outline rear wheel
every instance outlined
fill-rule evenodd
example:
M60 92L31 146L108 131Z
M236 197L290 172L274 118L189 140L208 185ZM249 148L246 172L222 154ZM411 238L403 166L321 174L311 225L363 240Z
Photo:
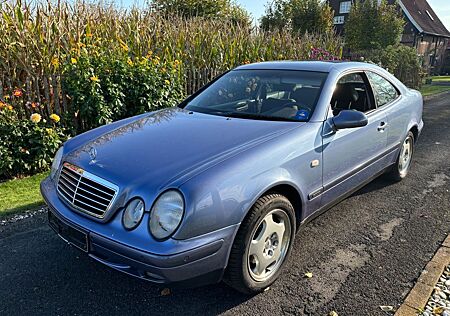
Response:
M407 176L410 169L413 154L414 150L414 134L410 131L409 131L400 148L399 155L396 162L392 168L388 175L392 180L396 181L400 181Z
M294 239L295 233L295 215L293 207L287 198L279 194L269 194L262 197L257 201L248 214L241 225L235 239L230 255L228 266L223 280L229 285L239 291L248 294L257 293L262 291L273 283L278 277L290 253Z

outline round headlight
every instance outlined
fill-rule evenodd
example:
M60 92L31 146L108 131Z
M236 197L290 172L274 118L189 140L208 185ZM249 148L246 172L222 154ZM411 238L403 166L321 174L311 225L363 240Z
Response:
M182 219L184 211L184 200L182 194L174 190L169 190L161 195L154 204L152 208L149 223L150 233L158 240L165 239L172 235L178 227Z
M57 173L61 163L63 151L63 147L60 147L56 153L52 163L50 176L53 180L54 178Z
M129 202L125 210L124 211L122 221L123 225L127 230L131 230L137 227L139 224L144 214L145 207L144 206L144 202L140 199L133 199L133 200Z

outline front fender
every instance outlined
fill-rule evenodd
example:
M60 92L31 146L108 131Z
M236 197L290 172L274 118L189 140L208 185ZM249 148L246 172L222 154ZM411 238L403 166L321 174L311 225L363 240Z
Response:
M306 201L308 201L307 194L300 189L291 179L286 179L278 182L273 182L268 186L260 190L254 197L253 201L249 204L248 208L244 211L242 215L241 222L242 222L247 214L250 210L252 206L256 203L256 201L268 192L276 190L277 187L284 186L282 187L288 186L295 190L298 196L298 201L300 204L300 208L295 210L298 221L299 223L307 216L305 211L308 207ZM277 181L275 178L273 181Z
M231 225L239 224L244 218L256 200L266 192L278 185L289 185L297 191L301 201L301 217L316 208L320 202L320 198L308 201L307 197L309 193L320 187L322 179L321 168L311 168L310 162L321 157L320 145L315 136L320 129L321 124L309 124L282 136L262 144L222 162L190 179L181 185L180 189L185 196L186 203L185 218L173 238L180 239L190 238Z
M206 179L204 174L188 182L181 188L187 201L185 216L182 224L174 236L177 239L187 239L229 226L233 225L240 224L250 209L259 198L266 192L279 185L289 185L295 189L300 196L302 201L306 201L306 197L297 186L286 169L280 168L276 168L254 177L249 181L239 181L243 178L247 178L245 174L236 174L226 179L223 176L222 179ZM304 204L301 209L305 209Z

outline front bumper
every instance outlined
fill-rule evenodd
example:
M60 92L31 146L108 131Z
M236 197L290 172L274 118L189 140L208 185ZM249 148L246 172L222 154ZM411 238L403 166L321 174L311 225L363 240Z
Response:
M101 228L110 225L118 229L111 223L97 223L70 210L58 197L53 183L49 178L41 182L41 192L48 206L49 211L58 224L52 223L51 227L66 241L85 251L92 258L112 268L139 278L162 284L180 284L184 286L201 285L220 281L227 263L229 253L238 225L234 225L197 237L187 240L170 240L164 241L164 248L154 242L148 242L149 250L138 249L142 246L138 242L135 246L126 239L126 243L120 239L121 234L115 234ZM72 229L86 237L86 248L70 240L61 232L65 229L58 229L58 225ZM152 245L154 250L160 250L164 253L156 253L151 251ZM124 231L129 235L137 232L128 232ZM121 213L114 216L120 218ZM114 217L111 221L115 221Z

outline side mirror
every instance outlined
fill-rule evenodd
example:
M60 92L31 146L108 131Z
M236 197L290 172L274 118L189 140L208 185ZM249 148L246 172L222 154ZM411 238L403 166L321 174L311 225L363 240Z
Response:
M367 116L363 113L358 111L350 110L342 110L338 115L332 118L333 123L336 130L350 128L362 127L367 125L368 121Z

